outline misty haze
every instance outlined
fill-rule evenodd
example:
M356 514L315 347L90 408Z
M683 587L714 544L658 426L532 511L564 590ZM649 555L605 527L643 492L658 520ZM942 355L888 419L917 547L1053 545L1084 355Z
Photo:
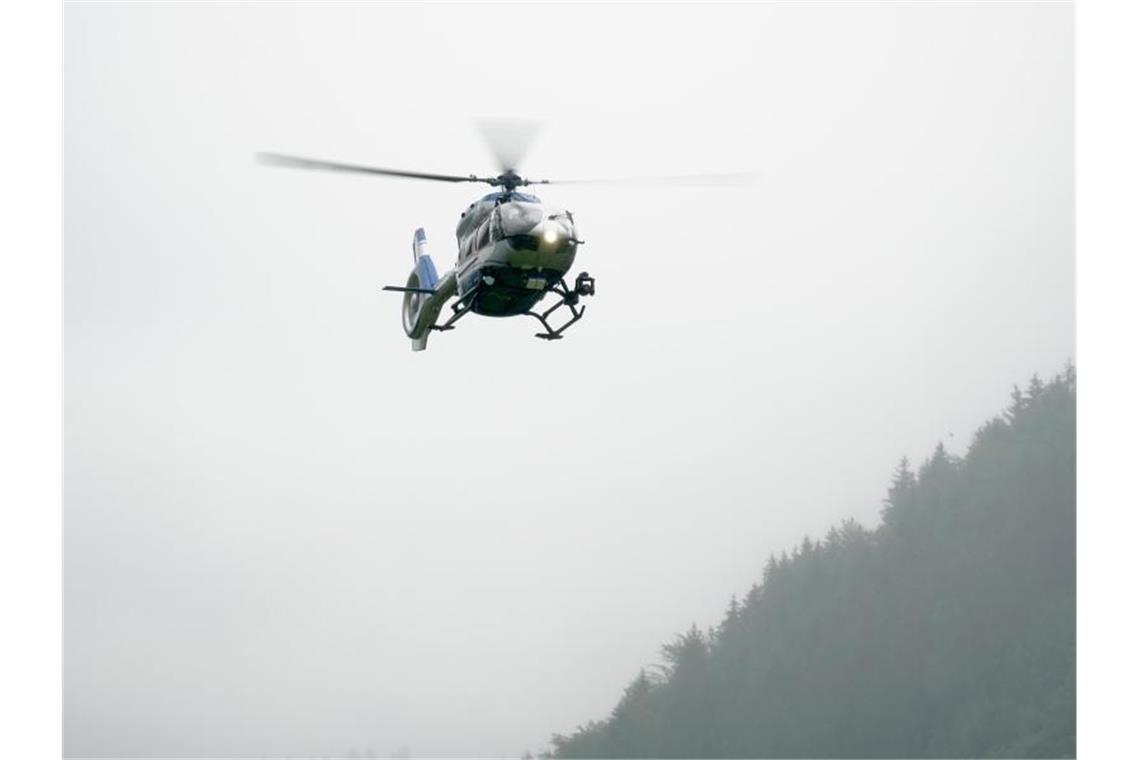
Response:
M65 8L65 431L64 746L68 757L227 756L523 757L1071 756L1075 753L1074 366L1073 6L1066 3L658 5L71 4ZM546 205L571 211L580 244L568 281L582 269L597 279L585 316L556 341L537 340L534 319L467 316L414 353L400 320L403 295L379 288L406 285L417 227L441 273L456 264L459 214L494 187L261 166L260 151L446 175L499 174L477 125L482 116L541 122L519 170L525 177L577 178L757 173L753 182L528 186Z

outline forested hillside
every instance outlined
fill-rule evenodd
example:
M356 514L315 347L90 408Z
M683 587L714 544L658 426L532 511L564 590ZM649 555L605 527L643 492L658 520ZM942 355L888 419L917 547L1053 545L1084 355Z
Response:
M720 624L706 633L694 627L663 647L664 664L642 671L630 684L609 717L552 740L557 757L846 757L1074 756L1075 747L1075 374L1071 367L1046 384L1035 377L1024 392L1015 389L1010 407L978 429L964 458L949 455L940 444L915 472L904 458L887 492L880 525L872 531L851 520L831 529L821 542L806 539L790 553L769 559L762 578L739 603L734 599Z

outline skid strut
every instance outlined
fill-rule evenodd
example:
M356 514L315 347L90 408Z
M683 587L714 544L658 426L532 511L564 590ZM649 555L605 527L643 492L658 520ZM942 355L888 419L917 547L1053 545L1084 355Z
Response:
M443 325L432 325L430 329L438 331L446 331L454 329L454 323L471 310L474 302L474 291L468 297L462 299L451 305L453 313Z
M557 340L563 338L562 333L581 318L585 311L585 305L579 305L579 301L582 296L592 296L595 292L595 280L585 272L581 272L576 278L573 290L568 287L564 279L559 279L559 284L551 287L549 291L560 297L554 305L542 312L531 311L527 313L539 320L546 332L535 333L536 337L546 340ZM572 315L570 319L556 329L552 327L548 320L552 313L563 307L568 308Z

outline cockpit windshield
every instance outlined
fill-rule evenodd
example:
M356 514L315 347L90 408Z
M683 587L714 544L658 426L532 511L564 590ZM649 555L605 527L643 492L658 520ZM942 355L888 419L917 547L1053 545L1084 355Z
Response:
M492 201L500 204L514 202L541 203L540 199L536 196L516 191L500 192L488 194L481 199L484 201Z
M544 208L537 203L525 202L510 202L500 205L497 210L501 229L501 236L506 237L528 233L543 221Z

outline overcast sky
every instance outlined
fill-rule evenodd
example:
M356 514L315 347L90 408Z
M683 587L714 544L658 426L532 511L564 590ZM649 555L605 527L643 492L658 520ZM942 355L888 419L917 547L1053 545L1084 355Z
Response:
M607 712L640 667L659 661L659 645L692 623L715 625L729 600L759 578L766 557L850 515L872 526L898 458L923 459L940 439L955 452L1032 372L1053 373L1074 356L1072 7L1067 4L882 4L728 6L68 5L65 18L65 751L70 755L460 754L516 756ZM423 225L440 269L454 262L457 214L481 191L473 187L258 167L252 155L262 149L431 172L484 174L494 169L472 117L539 117L547 123L522 170L550 178L759 170L753 188L548 188L543 198L574 211L585 244L576 261L599 281L585 318L554 344L534 339L534 320L467 318L414 355L399 323L400 297L377 289L406 280L413 229Z

